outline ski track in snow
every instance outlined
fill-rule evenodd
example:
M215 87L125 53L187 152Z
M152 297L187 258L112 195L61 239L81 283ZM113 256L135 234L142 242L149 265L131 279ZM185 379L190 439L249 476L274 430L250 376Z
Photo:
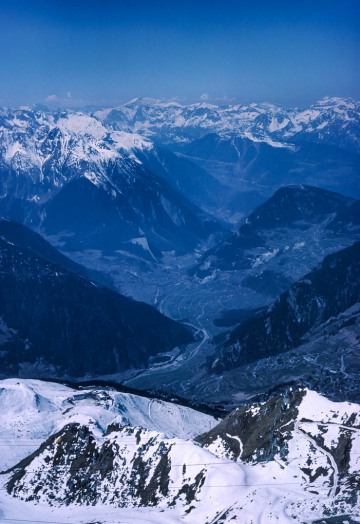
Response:
M243 451L243 445L241 439L239 437L230 435L231 434L226 433L226 435L227 437L236 441L239 443L239 449L240 447L239 455L239 459L241 458Z
M316 440L309 435L303 430L299 426L300 422L296 420L295 425L295 431L302 435L322 454L326 456L331 466L333 471L332 480L332 485L329 492L328 496L334 498L336 494L338 486L338 482L339 474L337 466L333 457L330 453L317 444Z

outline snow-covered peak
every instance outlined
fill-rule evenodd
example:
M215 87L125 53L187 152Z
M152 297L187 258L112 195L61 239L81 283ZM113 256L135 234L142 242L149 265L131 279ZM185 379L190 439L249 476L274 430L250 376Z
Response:
M203 109L216 110L220 107L219 106L205 102L200 102L202 103L195 103L188 106L187 106L189 110Z
M146 106L151 106L155 107L159 106L164 107L182 107L181 105L175 102L166 100L167 99L160 99L148 97L137 97L125 103L122 107L128 107L141 106L139 105Z
M360 104L349 98L346 99L334 97L333 98L325 97L308 108L304 110L297 110L296 113L297 116L305 113L309 114L313 114L315 118L320 117L327 118L331 118L332 115L340 115L341 118L348 119L350 115L358 114L356 115L359 116L360 108Z
M54 113L47 113L43 111L18 110L8 111L0 118L0 162L13 169L42 183L49 182L51 186L58 186L62 183L60 174L68 166L77 166L79 175L91 165L91 169L102 173L109 162L123 161L125 159L140 163L136 155L138 151L150 150L153 146L152 142L139 134L125 130L115 130L108 126L100 119L94 116L80 112L62 110Z
M322 99L315 104L316 105L324 107L339 107L351 109L355 109L358 105L354 100L350 98L330 97L323 97Z
M78 112L61 112L59 115L55 114L51 116L51 120L54 127L57 127L63 131L71 134L88 135L100 140L105 135L107 131L102 122L88 115Z

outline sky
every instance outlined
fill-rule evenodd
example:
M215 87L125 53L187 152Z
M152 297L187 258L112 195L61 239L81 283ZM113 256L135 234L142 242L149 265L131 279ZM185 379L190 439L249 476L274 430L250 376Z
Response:
M138 96L163 98L185 103L207 100L216 104L262 102L266 101L290 107L305 107L327 95L360 99L360 0L113 0L0 0L0 105L15 106L43 103L52 106L116 105Z

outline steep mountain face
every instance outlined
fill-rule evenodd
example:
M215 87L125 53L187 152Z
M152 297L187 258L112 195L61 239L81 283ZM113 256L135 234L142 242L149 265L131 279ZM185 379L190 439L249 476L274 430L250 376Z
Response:
M54 113L36 111L28 110L3 110L1 116L0 149L0 161L2 176L2 199L12 196L19 200L40 203L49 199L54 191L59 189L70 179L81 173L101 186L108 164L119 162L123 164L124 172L131 171L132 163L136 161L135 150L146 148L151 148L152 144L138 135L123 132L111 133L97 120L85 114L65 111Z
M143 163L151 172L155 173L169 184L177 191L188 198L202 209L207 209L216 215L218 214L219 207L224 206L232 192L214 176L191 160L179 153L174 152L169 149L161 146L150 152L144 151L139 157Z
M136 507L147 506L171 507L176 505L189 506L196 501L196 494L204 483L205 477L203 473L189 473L183 480L176 472L176 467L172 472L171 463L178 459L179 453L175 442L168 442L155 432L149 432L141 428L119 427L109 428L104 437L103 442L99 442L94 433L85 426L74 423L68 425L45 441L38 453L33 454L16 466L17 472L7 485L9 493L28 501L40 501L52 505L70 504L95 505L102 503L126 508L129 504ZM38 462L46 468L36 468L38 479L35 483L30 481L29 486L26 477L26 468L33 468L34 461ZM45 470L50 468L50 475L52 470L63 470L62 474L53 478L51 490L47 488L50 479ZM175 490L171 484L176 484Z
M80 504L84 512L89 505L93 516L101 515L101 522L114 522L120 506L122 518L134 522L144 521L142 506L147 509L146 520L150 522L216 522L224 524L246 520L256 522L306 523L315 519L353 515L358 502L358 445L360 435L358 405L348 403L336 404L305 388L286 388L257 402L244 405L231 413L217 425L215 420L196 411L165 403L160 407L170 412L171 423L161 410L151 418L151 409L147 409L148 399L115 393L110 389L89 389L79 393L63 386L36 381L5 380L1 384L0 396L1 442L5 445L16 434L26 437L33 450L15 448L10 467L0 475L2 508L12 508L12 517L16 518L25 505L29 517L36 520L36 514L46 515L49 510L64 521ZM184 440L184 435L195 438L194 428L204 427L205 433L193 440ZM40 421L34 427L32 414ZM16 405L21 406L21 413L15 410ZM5 423L11 418L12 425Z
M157 259L163 251L175 250L178 254L193 249L199 241L222 229L215 221L211 219L169 186L166 182L138 166L136 174L130 183L118 184L114 192L108 183L103 187L98 187L84 177L74 179L46 205L46 215L41 226L47 234L59 236L67 249L115 249L133 252L139 251L145 258ZM110 176L121 178L122 174L115 171Z
M37 233L17 222L0 217L0 238L24 251L29 251L38 256L50 262L61 266L69 271L95 281L107 287L112 287L112 281L102 273L90 270L68 258L61 253L42 237Z
M64 264L62 255L54 253L54 249L29 231L27 241L25 237L25 228L20 228L22 239L20 243L12 242L20 229L17 224L7 223L0 239L0 271L1 369L3 374L20 374L60 376L68 375L76 377L87 375L107 374L137 366L146 367L151 356L192 341L192 336L186 327L169 319L150 306L134 301L111 290L97 285L76 273L76 265L68 261Z
M213 450L217 444L219 449L223 446L227 457L235 461L239 460L253 462L273 460L280 450L286 454L288 432L294 430L294 422L297 418L300 404L307 393L305 389L296 388L293 392L292 388L285 388L281 394L269 396L265 401L252 404L245 403L230 413L216 426L209 431L195 438L203 447Z
M304 275L310 267L314 266L327 254L347 245L360 238L359 201L315 187L299 185L281 188L267 201L252 212L238 231L206 252L195 267L189 273L200 278L216 278L224 272L241 271L240 279L244 288L249 288L268 296L275 296L289 287L292 281Z
M24 110L8 111L1 113L0 141L1 207L3 214L33 227L41 228L44 233L58 236L66 248L133 249L142 251L144 256L153 257L161 251L174 249L180 251L191 249L202 239L219 229L218 225L165 180L146 169L138 158L146 153L151 156L153 148L153 143L137 134L114 130L105 126L97 119L89 115L64 111L52 114L39 111Z
M352 306L313 328L303 337L300 344L284 353L274 354L237 367L231 367L219 374L204 373L203 379L197 381L199 393L206 388L206 396L207 402L227 406L231 410L240 401L259 396L270 390L277 389L284 384L295 385L299 383L326 396L333 401L350 401L357 402L360 396L358 357L360 350L360 301ZM226 341L225 333L217 342L218 347ZM249 311L248 319L262 312ZM217 355L216 351L207 359L212 363ZM237 317L237 324L243 324L247 319L241 319ZM233 320L232 325L237 325Z
M294 284L273 303L266 312L243 323L232 331L212 365L212 369L219 373L224 370L229 369L282 353L300 345L313 329L360 301L360 242L356 242L353 246L326 257L322 263L302 279Z

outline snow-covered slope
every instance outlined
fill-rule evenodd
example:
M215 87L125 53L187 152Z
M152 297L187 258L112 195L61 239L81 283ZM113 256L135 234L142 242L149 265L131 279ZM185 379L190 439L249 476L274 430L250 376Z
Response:
M33 380L6 379L0 382L0 442L2 451L0 457L0 469L3 470L12 466L32 452L51 435L57 432L66 425L74 423L86 425L101 434L112 424L145 428L150 431L161 433L169 438L175 437L185 439L194 437L202 431L211 429L217 422L213 417L176 404L126 393L122 393L109 389L74 389L60 384Z
M289 131L290 136L302 136L307 137L316 142L324 142L342 148L359 152L360 150L359 139L360 107L359 103L349 99L344 99L336 97L326 97L307 109L302 111L297 111L294 117L294 126L292 131Z
M251 523L309 523L321 518L340 515L359 520L356 488L359 472L359 406L348 403L336 404L306 389L288 389L261 402L241 407L233 412L217 426L212 418L178 406L160 402L156 411L150 400L99 389L78 392L59 385L30 381L6 380L1 385L2 445L11 465L21 457L26 457L0 478L0 514L3 519L25 519L30 522L45 520L56 522L101 522L105 524L116 522L214 524ZM195 435L196 431L207 431L196 442L184 439ZM25 438L34 439L31 453Z

